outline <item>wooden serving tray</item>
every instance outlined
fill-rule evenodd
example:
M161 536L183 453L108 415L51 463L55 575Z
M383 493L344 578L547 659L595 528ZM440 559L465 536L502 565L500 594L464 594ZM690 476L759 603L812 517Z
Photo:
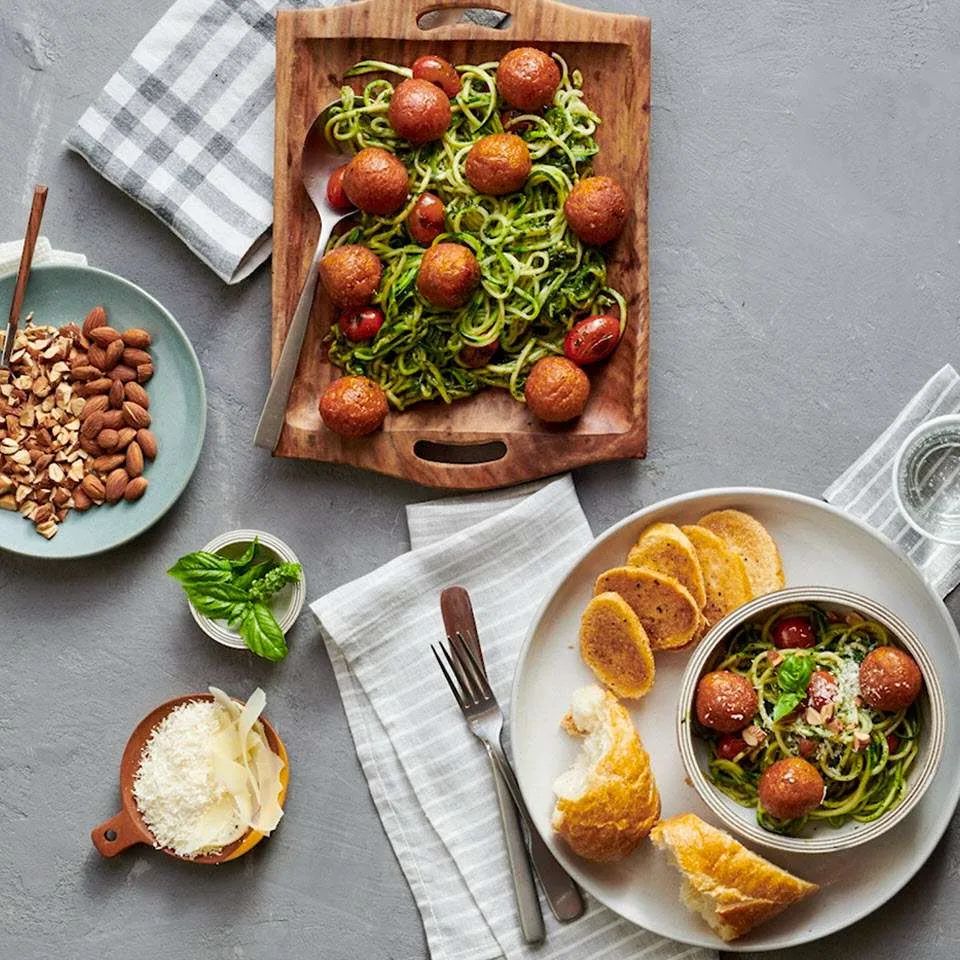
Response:
M315 247L320 222L300 182L300 153L305 134L322 108L338 96L343 73L358 60L372 58L406 64L423 54L436 53L455 63L497 60L510 48L528 43L558 53L583 74L585 101L602 117L595 171L615 176L633 197L633 214L608 258L610 282L626 296L629 315L625 336L611 360L590 373L594 388L584 416L570 426L552 427L541 423L504 391L489 390L453 404L427 402L402 413L391 412L381 432L354 441L342 438L325 428L318 414L318 395L340 372L327 361L323 341L332 319L330 303L318 294L275 455L351 464L435 487L485 489L514 484L595 462L645 456L647 437L648 331L647 213L650 76L650 23L647 18L594 13L546 0L365 0L340 7L278 12L272 355L274 368ZM418 18L431 11L470 7L495 9L511 14L501 29L440 17L444 25L421 29Z

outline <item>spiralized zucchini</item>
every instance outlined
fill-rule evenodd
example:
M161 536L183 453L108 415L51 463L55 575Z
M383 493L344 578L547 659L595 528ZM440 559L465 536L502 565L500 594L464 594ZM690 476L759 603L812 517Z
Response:
M402 409L417 402L440 398L448 403L488 387L505 388L520 402L527 372L540 357L561 353L564 335L581 315L618 308L622 333L627 317L625 298L606 283L606 264L600 251L584 246L567 227L562 206L575 181L585 174L598 148L595 133L600 120L582 100L582 77L557 58L563 75L553 103L542 115L521 115L510 121L510 128L527 142L534 166L522 192L499 197L479 195L464 178L464 163L471 146L484 135L505 132L495 86L496 62L457 67L463 87L451 103L453 120L442 140L415 147L395 136L386 115L395 86L380 73L409 77L410 69L378 61L360 61L346 76L377 74L360 93L345 85L325 131L329 141L351 153L370 146L394 151L412 173L409 205L390 218L358 213L356 225L331 241L330 248L347 243L367 245L383 261L384 274L375 300L386 320L374 340L360 344L347 340L334 324L329 351L331 361L351 374L367 376L382 386L394 408ZM460 310L446 311L430 306L417 294L415 282L424 248L411 241L404 223L419 193L436 193L444 201L449 231L437 239L461 243L474 251L481 268L481 286ZM462 347L485 347L498 340L501 348L494 361L478 369L470 369L458 358Z
M918 753L921 722L916 703L904 711L888 713L872 709L849 692L853 685L842 678L855 676L863 659L875 647L891 643L885 628L877 621L856 619L833 623L818 606L800 604L778 609L766 623L745 625L731 638L726 657L713 669L734 671L748 678L758 692L759 712L755 722L766 735L766 741L733 760L717 757L715 736L709 731L699 731L711 740L710 779L721 790L741 805L758 808L757 822L766 829L791 836L801 833L809 821L825 821L835 828L851 820L869 823L897 805L906 793L907 774ZM774 721L775 704L782 694L778 680L779 665L770 631L777 620L794 615L809 617L818 639L814 647L796 653L813 658L814 669L827 671L840 680L840 696L833 726L807 723L802 708ZM787 821L774 819L758 803L757 785L763 771L780 759L798 755L798 740L813 740L816 752L805 758L819 770L827 789L822 805L803 818ZM886 737L894 735L896 749L891 751ZM856 735L869 741L857 750Z

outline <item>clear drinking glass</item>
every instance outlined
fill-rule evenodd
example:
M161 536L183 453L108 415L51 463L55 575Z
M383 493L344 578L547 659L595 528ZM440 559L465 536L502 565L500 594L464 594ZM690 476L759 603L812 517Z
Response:
M898 506L908 523L919 532L939 542L960 544L960 415L950 415L932 419L921 424L907 437L895 458L893 468L893 486Z

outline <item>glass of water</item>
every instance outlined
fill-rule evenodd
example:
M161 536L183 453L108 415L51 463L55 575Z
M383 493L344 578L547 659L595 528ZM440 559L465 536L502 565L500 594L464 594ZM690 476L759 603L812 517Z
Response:
M921 424L907 437L895 458L893 466L893 487L899 508L910 525L919 532L939 542L960 544L960 415L950 415L932 419Z

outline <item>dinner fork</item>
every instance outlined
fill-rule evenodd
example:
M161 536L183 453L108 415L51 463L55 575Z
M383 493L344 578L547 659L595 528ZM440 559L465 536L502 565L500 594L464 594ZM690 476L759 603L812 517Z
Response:
M448 645L431 645L431 649L471 731L484 745L491 759L500 772L513 798L527 831L535 871L556 919L564 922L575 920L583 914L585 905L577 886L544 842L531 818L512 768L502 748L501 741L503 715L483 668L459 632L448 639Z

